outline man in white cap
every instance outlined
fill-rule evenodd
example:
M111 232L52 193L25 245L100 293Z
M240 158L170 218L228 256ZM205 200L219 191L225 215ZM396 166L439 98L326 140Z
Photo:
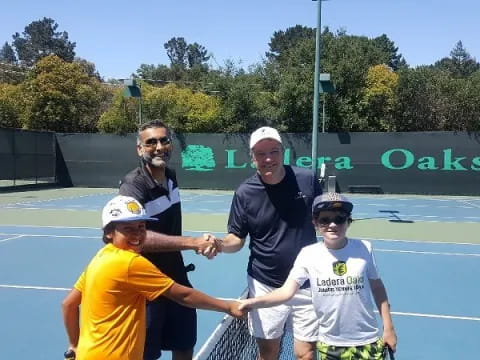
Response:
M284 151L281 137L277 130L270 127L262 127L251 133L250 144L251 158L257 170L253 176L245 180L236 190L231 207L228 224L228 235L218 245L217 251L229 253L239 251L244 245L248 234L250 238L250 254L247 272L250 297L262 295L282 286L286 279L297 255L303 247L317 242L310 209L314 198L321 193L319 182L314 173L307 169L284 165L283 160ZM249 314L249 331L256 338L261 360L278 360L281 338L285 323L293 318L293 330L295 341L295 355L297 359L312 360L315 355L315 343L318 333L318 325L311 301L309 284L305 284L289 302L269 309L254 309Z
M146 325L146 300L153 300L159 297L165 297L186 306L229 313L234 316L242 316L242 312L238 310L238 303L234 301L225 301L211 297L187 286L179 284L163 273L144 257L140 253L146 237L146 221L157 220L148 216L140 203L135 198L119 195L107 203L103 210L102 217L103 240L106 244L92 259L62 303L64 322L69 342L67 355L78 360L97 359L122 360L143 360Z

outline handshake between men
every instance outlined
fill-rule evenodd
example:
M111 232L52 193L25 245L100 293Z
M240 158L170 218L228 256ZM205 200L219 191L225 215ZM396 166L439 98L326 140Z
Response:
M209 233L206 233L201 236L196 238L197 242L197 246L196 251L197 254L205 256L209 259L213 259L217 254L223 251L223 239L215 237L215 236Z

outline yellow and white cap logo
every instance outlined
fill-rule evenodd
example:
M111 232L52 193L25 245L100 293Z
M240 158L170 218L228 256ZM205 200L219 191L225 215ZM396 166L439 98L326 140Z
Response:
M127 202L126 206L129 211L134 214L141 214L142 210L142 208L140 204L135 200L136 201L131 201Z

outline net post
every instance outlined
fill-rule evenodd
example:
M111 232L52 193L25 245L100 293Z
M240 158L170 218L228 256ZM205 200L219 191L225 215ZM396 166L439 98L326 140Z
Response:
M329 176L328 178L327 187L327 191L330 192L336 192L336 176Z

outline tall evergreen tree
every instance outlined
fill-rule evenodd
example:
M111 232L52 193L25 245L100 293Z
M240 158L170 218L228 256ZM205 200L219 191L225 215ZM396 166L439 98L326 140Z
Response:
M267 58L271 60L282 58L286 52L290 49L294 47L301 41L307 39L315 39L316 29L298 25L294 27L290 27L284 31L282 30L274 32L274 33L269 44L270 51L266 53Z
M16 33L13 36L13 46L15 49L19 60L23 65L31 66L40 59L50 55L55 55L68 62L73 62L75 55L74 49L77 44L69 41L67 32L57 32L58 25L53 19L44 17L43 19L33 22L26 26L22 34Z
M207 49L203 46L195 42L196 43L190 44L187 47L187 62L189 67L192 68L196 66L206 65L204 64L211 58L209 57Z
M167 51L167 55L170 59L171 65L175 65L183 67L186 67L187 47L187 43L183 37L175 37L170 39L167 43L164 44L164 47Z
M6 42L0 50L0 83L16 84L20 83L24 80L28 70L18 65L17 59L14 51L12 47Z
M386 53L388 57L388 61L387 65L393 70L396 71L402 68L406 68L407 64L405 60L402 55L398 53L398 47L396 47L393 41L388 38L386 34L382 34L382 35L373 39L374 44L381 50Z
M198 66L205 66L210 57L206 48L198 43L188 44L183 37L174 37L164 44L164 47L167 51L167 56L169 57L172 67L191 68Z
M434 67L438 68L449 73L451 75L457 78L464 78L468 77L480 69L480 63L477 62L475 58L472 57L463 45L462 41L458 41L455 46L450 53L450 58L446 57L435 63Z
M8 43L7 41L0 50L0 62L3 62L9 64L16 64L17 60L15 53L13 49Z

